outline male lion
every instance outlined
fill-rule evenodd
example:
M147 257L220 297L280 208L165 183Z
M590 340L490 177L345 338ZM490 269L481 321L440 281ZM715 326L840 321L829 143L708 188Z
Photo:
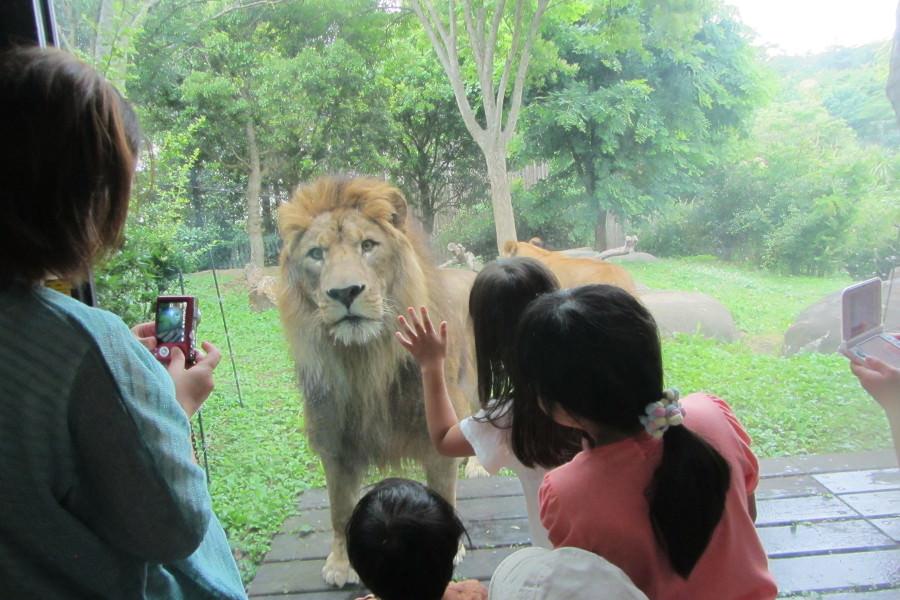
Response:
M598 259L588 258L571 257L559 252L551 251L528 242L510 240L504 243L502 255L506 257L515 256L521 256L534 258L545 264L558 278L563 288L569 288L592 284L608 284L620 287L637 297L635 285L633 280L629 273L621 266Z
M349 565L346 550L345 528L369 466L397 466L405 459L415 459L423 465L428 485L454 504L458 460L437 455L427 434L419 369L411 357L394 339L397 314L410 306L427 305L437 320L447 320L451 333L446 371L448 388L458 415L467 415L474 396L474 371L466 320L468 293L475 273L458 270L439 270L430 263L421 234L407 222L407 204L400 191L385 182L368 178L323 178L299 188L279 212L279 225L284 245L280 260L282 283L278 307L296 365L305 403L305 420L310 443L323 462L330 503L334 542L321 574L327 583L339 586L359 580Z

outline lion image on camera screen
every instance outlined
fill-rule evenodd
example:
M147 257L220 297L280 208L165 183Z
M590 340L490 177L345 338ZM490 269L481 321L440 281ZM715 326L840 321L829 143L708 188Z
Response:
M454 504L458 460L437 455L428 437L419 369L410 356L394 339L397 315L410 306L428 306L436 321L447 320L450 333L446 371L448 388L459 418L469 413L475 397L474 367L467 318L468 294L475 274L469 271L436 268L429 258L423 237L408 219L406 200L400 191L384 181L367 178L325 178L298 188L291 199L279 209L279 226L284 244L280 259L281 277L279 312L293 355L304 400L306 428L310 443L322 460L330 503L333 532L331 551L321 572L326 582L338 586L359 581L348 562L344 531L370 465L393 468L412 458L423 466L428 484Z

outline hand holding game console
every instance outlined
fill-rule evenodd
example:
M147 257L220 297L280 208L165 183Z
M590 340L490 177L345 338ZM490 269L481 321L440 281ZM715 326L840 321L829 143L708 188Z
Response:
M900 411L900 368L895 368L874 357L868 357L862 364L851 362L851 371L856 375L864 389L887 411Z
M846 355L852 362L863 365L868 357L873 357L886 364L900 369L900 340L884 331L881 295L882 283L879 278L874 278L848 287L842 293L842 342L839 347L840 352Z

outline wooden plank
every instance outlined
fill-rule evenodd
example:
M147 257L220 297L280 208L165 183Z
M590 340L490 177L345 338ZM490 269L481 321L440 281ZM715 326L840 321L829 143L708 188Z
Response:
M769 561L770 568L783 594L795 594L804 592L851 591L858 591L862 588L883 588L900 587L900 550L887 550L785 558L776 558Z
M832 492L837 494L894 490L900 489L900 469L895 468L891 469L881 469L820 474L811 476Z
M779 476L797 475L843 471L893 468L897 466L895 452L891 449L845 454L819 455L768 458L760 460L761 473L763 478Z
M530 544L530 531L526 517L514 519L494 519L465 522L466 528L469 534L472 549L489 548L504 546L520 546ZM310 534L301 536L289 533L279 533L273 539L271 547L263 562L281 562L295 560L324 560L329 551L331 542L331 530L314 532Z
M871 522L882 531L897 542L900 542L900 517L889 517L887 518L871 519Z
M364 595L364 591L359 590L353 591L334 589L336 590L325 592L313 592L292 594L276 595L256 595L251 593L250 596L256 600L354 600Z
M890 490L890 491L853 494L845 494L840 496L841 499L861 514L870 517L886 517L900 514L900 490Z
M894 541L865 520L858 520L812 523L797 523L785 526L761 527L758 531L764 547L770 558L806 554L856 550L870 548L882 548L887 549L895 547Z
M281 562L295 560L317 560L324 561L329 552L332 539L331 530L327 531L318 531L304 537L283 533L277 534L273 540L269 551L263 562Z
M476 498L521 495L522 491L521 485L517 477L494 476L489 477L458 480L457 495L457 500ZM304 492L300 495L297 508L301 511L328 507L329 502L326 488L318 488Z
M820 595L816 596L816 600L898 600L900 597L900 588L893 588L895 589L873 590L857 592L828 594ZM805 595L791 596L785 598L811 600L810 594L803 594Z
M837 498L816 495L793 498L762 500L757 503L758 516L757 521L757 526L776 525L783 525L798 521L809 521L829 519L858 517L859 516L854 510Z
M254 596L294 594L308 592L333 592L334 588L326 584L322 578L321 573L324 561L320 560L303 561L269 562L261 565L254 580L249 589L249 595ZM346 591L364 592L363 587L347 585Z
M504 546L517 546L530 545L530 531L527 517L515 519L500 519L465 522L466 528L471 539L473 548L494 548Z
M756 494L757 501L758 500L804 496L827 493L827 489L810 475L799 475L797 476L791 476L773 477L761 479L757 487Z
M499 564L505 557L521 548L519 547L503 547L492 549L478 549L468 553L465 559L457 567L454 578L459 579L477 579L483 581L489 581L493 573Z

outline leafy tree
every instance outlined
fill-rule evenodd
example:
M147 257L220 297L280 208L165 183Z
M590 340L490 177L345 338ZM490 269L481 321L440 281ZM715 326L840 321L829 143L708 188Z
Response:
M716 160L718 145L739 129L758 99L758 73L742 26L723 10L712 10L703 2L655 3L630 0L592 0L581 3L581 14L573 22L553 21L548 25L547 36L556 44L568 67L534 96L527 109L521 156L551 160L551 178L532 191L546 199L544 213L551 216L567 210L579 227L593 222L592 242L597 249L607 248L606 226L609 212L620 219L637 216L689 192L690 181Z
M721 164L711 170L688 210L676 223L689 225L678 231L683 248L668 247L669 251L711 252L728 259L742 260L790 274L824 275L845 267L856 278L880 272L898 253L896 224L900 222L900 206L896 202L900 155L878 146L860 144L855 132L843 121L830 114L810 87L802 94L789 87L777 100L757 113L750 138L733 143ZM648 249L666 251L656 245L674 221L664 218L641 239Z
M372 68L372 47L386 13L375 9L375 1L347 0L325 4L287 3L258 4L239 10L227 10L218 3L208 3L194 30L144 39L147 46L163 56L174 43L179 52L176 68L144 90L146 97L168 98L168 110L180 120L202 116L200 169L211 168L227 177L228 188L243 187L244 214L250 246L250 263L264 264L263 227L267 220L272 227L272 204L287 195L287 190L300 180L328 170L376 170L383 164L375 142L388 127L382 96L373 92L377 70Z
M442 15L432 0L411 0L412 7L426 31L437 56L449 80L465 126L484 155L490 185L498 251L506 240L517 240L507 169L507 149L516 129L530 60L541 22L549 0L515 0L507 5L506 0L496 0L490 12L484 0L459 0L459 11L454 0L450 0L447 13ZM482 115L475 109L469 99L469 86L480 90ZM468 50L460 47L460 39L468 40ZM512 78L512 90L508 87Z
M390 90L389 108L392 130L385 140L385 154L390 157L389 171L392 179L405 191L410 202L418 210L427 233L433 232L435 215L439 212L459 207L481 197L486 182L484 162L477 146L460 118L453 92L439 64L428 56L429 43L420 32L407 30L391 38L383 73Z
M876 143L889 148L900 146L900 132L895 115L885 93L885 86L889 65L890 42L882 42L849 48L838 48L813 56L780 57L773 60L772 65L792 88L796 90L794 94L807 94L814 92L832 115L845 121L857 134L861 140L867 143Z
M141 32L150 12L163 1L173 3L187 0L63 0L56 5L60 8L57 13L62 45L79 54L98 69L108 79L121 90L125 91L128 72L134 53L134 42Z
M890 71L887 86L887 94L892 104L898 124L900 124L900 2L898 2L896 17L896 25L893 39L890 62Z

